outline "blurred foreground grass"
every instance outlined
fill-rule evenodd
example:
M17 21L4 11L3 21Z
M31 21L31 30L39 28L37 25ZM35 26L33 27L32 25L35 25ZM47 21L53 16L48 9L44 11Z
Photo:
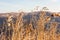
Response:
M55 21L55 18L60 18L60 16L58 14L48 13L44 12L46 11L41 11L41 12L34 14L35 13L29 14L24 14L24 12L19 13L19 14L16 18L15 20L14 17L9 14L5 19L3 22L3 24L4 25L0 26L0 40L60 40L60 28L59 30L60 26L59 27L60 23ZM37 16L37 14L38 14L38 15ZM27 15L27 16L26 17L26 15Z

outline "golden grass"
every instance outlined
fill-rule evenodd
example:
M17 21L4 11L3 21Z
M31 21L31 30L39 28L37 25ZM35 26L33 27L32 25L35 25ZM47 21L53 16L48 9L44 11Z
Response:
M4 21L3 28L4 29L0 29L1 33L0 36L0 40L60 40L60 34L56 34L56 30L58 23L56 22L50 22L51 25L50 26L49 31L45 31L44 29L45 27L45 23L50 23L48 22L52 19L50 18L52 17L46 16L45 17L46 13L47 12L41 11L39 18L36 23L37 25L35 29L33 27L32 21L31 21L32 19L33 21L34 17L32 14L33 17L32 18L30 21L31 22L27 25L24 25L23 20L24 12L19 13L19 16L18 14L17 19L15 24L11 21L13 20L8 20L12 18L9 16L8 18L7 16L6 23ZM3 33L2 30L5 29L5 31ZM37 19L35 19L35 20L36 20ZM11 32L12 32L12 33L11 34Z

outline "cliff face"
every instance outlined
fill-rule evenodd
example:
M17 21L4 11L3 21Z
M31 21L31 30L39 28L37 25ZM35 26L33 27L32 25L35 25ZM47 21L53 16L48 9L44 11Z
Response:
M38 12L33 12L27 13L27 14L23 12L19 13L10 13L4 14L0 14L1 15L0 18L0 36L1 38L0 39L3 40L59 40L60 38L60 14L52 12L47 12L42 11ZM3 39L3 37L4 37L4 38Z

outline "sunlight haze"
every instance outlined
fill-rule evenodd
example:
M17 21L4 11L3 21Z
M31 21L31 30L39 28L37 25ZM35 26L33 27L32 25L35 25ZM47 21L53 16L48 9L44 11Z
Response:
M34 10L34 7L39 6L41 10L44 6L45 6L49 8L50 11L54 11L59 12L60 10L60 0L0 0L0 12L14 12L22 9L23 11L27 11Z

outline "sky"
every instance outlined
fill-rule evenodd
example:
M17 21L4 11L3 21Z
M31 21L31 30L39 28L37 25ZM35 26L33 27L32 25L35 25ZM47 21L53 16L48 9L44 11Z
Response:
M47 7L50 11L54 11L59 12L60 10L60 0L0 0L0 12L13 12L22 11L20 10L28 11L32 10L37 6L39 6L40 9L44 8L42 7Z

